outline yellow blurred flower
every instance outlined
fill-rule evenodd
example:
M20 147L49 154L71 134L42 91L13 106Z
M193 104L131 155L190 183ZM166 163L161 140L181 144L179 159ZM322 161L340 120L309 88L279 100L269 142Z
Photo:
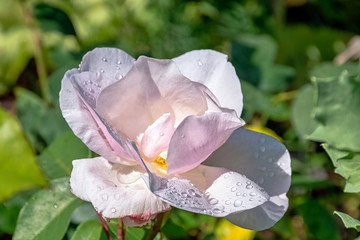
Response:
M225 219L221 219L219 222L218 227L215 233L216 235L216 239L223 240L235 240L233 239L240 240L253 240L256 233L256 231L245 229L234 225Z
M281 137L277 135L274 131L268 128L259 126L254 124L249 124L251 125L246 125L241 128L243 128L254 131L266 134L272 137L281 142L283 141Z

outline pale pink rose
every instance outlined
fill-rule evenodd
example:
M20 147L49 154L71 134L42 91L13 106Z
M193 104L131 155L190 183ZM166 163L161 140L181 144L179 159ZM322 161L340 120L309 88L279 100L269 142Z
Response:
M225 218L241 227L258 230L269 228L281 218L288 206L287 192L290 184L290 159L287 149L272 137L240 128L245 122L239 118L242 110L242 97L240 83L233 67L227 60L227 56L213 50L204 50L192 51L171 60L160 60L141 56L136 60L121 50L110 48L98 48L85 55L79 68L68 71L63 78L60 96L60 106L64 117L76 135L93 151L101 156L96 158L75 160L70 182L73 193L80 198L91 202L98 213L107 218L124 218L127 225L139 225L149 223L150 219L160 212L167 211L172 206L194 212Z

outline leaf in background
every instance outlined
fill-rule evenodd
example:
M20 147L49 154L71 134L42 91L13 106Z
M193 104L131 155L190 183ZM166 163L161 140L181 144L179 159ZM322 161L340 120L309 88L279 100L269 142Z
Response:
M89 221L84 222L79 225L74 233L71 238L71 240L96 240L100 239L101 234L102 230L102 226L100 222L98 221L93 220L89 220Z
M315 105L315 88L311 84L307 84L299 89L295 100L292 105L291 112L291 119L294 127L299 137L303 138L309 135L317 128L318 122L312 118L311 114Z
M125 236L125 240L136 240L143 239L146 233L146 227L139 228L137 227L127 227L126 233ZM108 224L110 232L112 239L117 240L118 238L118 228L117 230L118 224L118 219L112 219Z
M335 211L334 214L338 215L342 220L346 228L353 228L360 232L360 221L352 217L347 214L341 212Z
M96 213L94 208L90 202L83 202L80 206L75 209L73 213L71 218L71 222L75 224L79 224L86 221L93 220L98 220L98 216Z
M76 159L86 158L90 157L91 153L84 143L78 138L74 135L72 131L68 131L59 136L55 140L50 146L46 148L38 158L39 163L48 179L54 179L62 177L70 176L72 169L72 161Z
M360 153L355 153L347 151L339 150L332 147L327 144L323 144L324 148L330 157L335 167L335 172L342 176L346 179L346 183L344 191L349 192L360 193Z
M32 189L30 190L24 191L17 193L13 195L8 199L4 202L0 204L0 232L5 232L8 234L13 234L16 225L16 221L18 217L20 210L22 207L30 197L32 195L37 191L36 189Z
M22 134L20 126L14 118L0 108L0 202L14 193L21 190L28 189L35 186L41 186L45 185L45 181L36 163L34 153Z
M260 112L269 116L271 119L279 121L286 120L288 119L290 114L288 106L283 102L275 104L267 93L261 91L247 82L243 81L241 84L243 94L244 108L242 117L247 121L251 119L252 114L255 112Z
M6 32L2 30L0 24L0 51L1 55L0 62L0 95L6 93L10 87L14 85L18 79L20 75L24 70L29 61L33 55L33 43L31 37L30 31L27 27L19 26L14 27L7 30Z
M162 231L168 239L175 239L173 240L182 239L188 239L189 236L188 236L187 232L182 225L179 225L173 222L171 217L166 223L162 229Z
M51 108L47 107L44 101L38 96L34 93L28 90L21 88L16 88L15 92L16 98L16 105L17 115L22 125L24 132L32 146L39 152L45 147L55 140L57 136L66 131L70 129L62 116L59 108Z
M323 78L338 76L339 76L339 74L345 70L347 70L351 75L355 75L359 73L360 69L360 67L358 63L356 63L348 62L341 65L337 65L332 62L325 62L316 66L310 73L310 77Z
M35 5L33 10L35 18L37 19L41 28L45 30L52 31L59 31L65 34L72 35L76 35L76 33L73 25L70 19L66 13L62 10L58 8L43 3L39 3Z
M43 190L33 195L21 210L13 238L15 240L19 239L23 240L27 239L46 240L50 239L54 240L63 238L70 221L71 215L75 208L83 202L71 193L69 187L69 178L62 178L51 181L52 188Z
M276 92L285 90L287 82L295 73L293 69L287 66L274 65L274 62L277 51L277 43L270 36L264 35L241 35L232 46L232 62L236 69L239 78L250 83L254 86L265 92Z
M317 99L316 106L313 112L315 118L320 124L309 137L312 140L325 142L339 149L344 149L360 152L360 130L359 126L360 112L360 81L350 75L346 70L337 77L329 78L315 78L314 82L317 90Z
M309 200L301 205L297 207L297 210L304 219L305 224L307 225L309 234L314 238L311 239L324 240L336 240L340 239L338 230L335 219L334 219L332 214L325 208L323 204L316 200Z

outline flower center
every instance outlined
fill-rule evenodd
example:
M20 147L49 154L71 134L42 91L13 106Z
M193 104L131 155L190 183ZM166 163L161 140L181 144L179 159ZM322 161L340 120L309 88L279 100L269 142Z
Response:
M157 170L164 174L168 173L167 172L167 165L166 160L167 154L167 150L165 150L153 158L153 163L156 167Z

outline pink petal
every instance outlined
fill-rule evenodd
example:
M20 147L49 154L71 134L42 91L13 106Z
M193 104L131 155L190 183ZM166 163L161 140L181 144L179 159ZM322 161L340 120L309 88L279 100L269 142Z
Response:
M98 74L96 76L101 76L102 80L101 82L102 88L104 88L119 80L126 75L133 65L136 60L122 50L115 48L95 48L95 49L85 54L80 65L80 72L87 72L87 71Z
M175 63L171 60L161 60L143 57L140 57L138 61L142 61L148 64L152 79L153 79L162 95L170 105L175 116L175 126L178 126L181 121L186 117L190 115L203 115L207 109L207 106L204 92L203 92L199 83L195 83L186 78L179 70Z
M238 116L241 115L243 103L242 102L242 97L240 83L234 68L231 63L227 61L227 56L221 53L211 50L197 50L188 52L178 57L173 59L182 73L189 79L203 84L210 89L212 93L216 96L219 101L221 106L227 108L236 110Z
M147 128L141 141L141 145L140 149L145 156L151 159L160 153L168 148L169 143L174 131L175 131L174 124L169 113L165 114L157 120L151 125Z
M163 98L158 88L151 77L150 71L146 62L139 59L133 66L133 67L123 79L111 85L103 90L99 96L97 103L96 111L118 132L122 132L129 138L135 140L139 134L143 133L149 125L165 113L171 112L171 108Z
M108 131L101 132L98 127L104 128L99 120L94 115L91 110L90 104L94 104L94 102L87 103L85 99L82 100L77 90L73 86L70 79L74 79L74 76L78 76L79 86L82 82L84 75L80 74L78 70L74 69L67 72L62 80L62 85L60 93L60 106L63 116L66 120L73 131L91 150L105 157L111 161L126 164L134 164L135 162L120 158L115 152L110 139L113 139L105 136ZM86 80L93 79L93 75L85 73L88 77ZM91 96L90 93L86 96ZM83 93L84 97L85 93Z
M186 172L196 167L202 162L214 151L223 144L235 129L242 126L244 124L242 120L229 113L222 112L220 113L208 112L201 116L189 116L179 125L172 138L169 145L167 161L167 171L169 175Z
M228 219L237 225L243 224L247 218L245 227L256 230L262 230L270 227L278 221L283 215L287 209L287 201L286 194L290 185L291 177L290 156L285 146L273 138L267 135L243 129L237 129L224 144L207 159L203 164L216 167L224 167L245 175L265 190L270 195L270 202L263 206L252 209L239 214L239 216L232 216Z
M150 192L144 182L140 177L144 172L139 165L133 166L126 166L118 164L113 165L101 157L98 158L77 160L73 161L73 170L71 176L70 183L72 191L75 195L84 200L92 203L96 211L106 218L122 218L127 216L146 215L150 216L163 211L169 210L170 206L163 202Z

